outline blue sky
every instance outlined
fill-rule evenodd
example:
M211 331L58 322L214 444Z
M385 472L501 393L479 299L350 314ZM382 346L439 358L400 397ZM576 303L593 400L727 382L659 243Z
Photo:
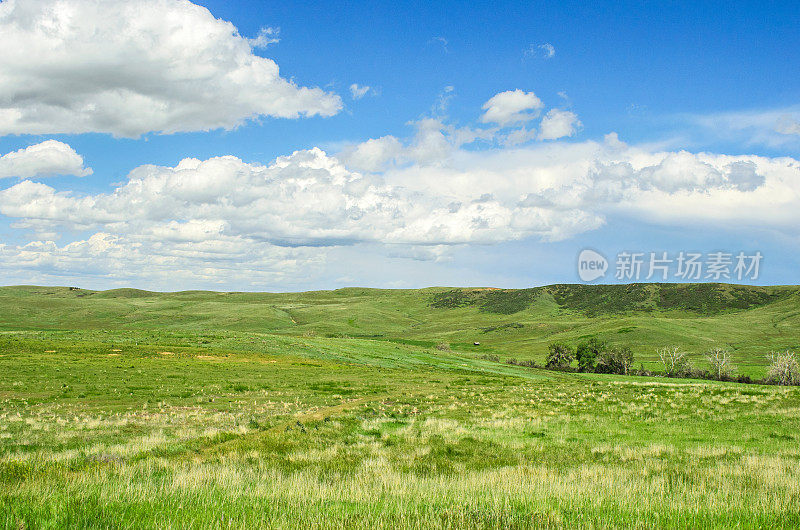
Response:
M606 255L611 269L600 281L614 282L614 261L618 252L679 252L764 254L759 276L741 283L795 284L800 257L800 83L794 73L800 69L800 11L791 3L549 3L430 3L358 2L341 5L284 2L129 2L6 0L0 2L0 47L12 51L0 59L0 233L1 283L72 284L100 288L124 285L155 289L293 290L358 285L404 287L435 285L490 285L513 287L579 281L575 257L586 247Z

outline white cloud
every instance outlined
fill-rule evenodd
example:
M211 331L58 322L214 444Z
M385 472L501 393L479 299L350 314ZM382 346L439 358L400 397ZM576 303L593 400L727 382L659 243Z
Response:
M453 144L444 125L440 120L432 118L425 118L413 123L416 127L417 131L411 143L404 149L403 154L406 158L414 162L424 164L437 163L447 158L455 146Z
M570 111L555 109L551 109L542 120L540 127L540 131L538 135L538 139L545 140L553 140L565 137L573 136L582 125L576 114Z
M517 90L501 92L489 99L482 107L485 112L481 117L481 122L486 123L496 123L501 126L506 126L525 122L535 118L539 115L539 112L544 106L541 100L532 92L526 92L517 88Z
M386 136L345 147L338 156L349 168L359 171L376 172L390 165L427 164L438 164L463 146L478 143L499 146L512 147L538 140L550 140L573 135L583 126L574 112L552 109L541 122L541 132L526 124L537 117L544 105L534 93L517 90L498 93L483 105L484 113L480 119L491 126L457 126L446 123L445 111L454 91L453 86L446 86L439 96L438 102L431 110L432 116L409 122L416 130L414 135L405 145L393 136Z
M11 177L27 178L52 176L57 175L71 175L81 177L92 174L91 168L85 168L83 159L73 148L66 144L55 140L49 140L0 156L0 178Z
M794 159L657 151L628 146L610 134L605 142L554 143L473 151L452 147L441 160L394 165L374 176L357 173L317 148L278 158L268 165L248 164L234 157L183 160L174 167L142 166L133 170L125 183L106 194L86 195L58 191L47 185L26 180L0 191L0 213L16 220L14 226L38 235L30 244L0 248L0 269L7 271L48 271L52 274L87 269L87 274L167 280L171 276L198 283L241 281L277 282L322 269L329 249L380 245L385 256L442 261L463 245L490 244L529 238L545 241L559 241L602 226L608 217L620 214L653 223L682 226L715 225L737 230L750 227L792 232L800 222L800 162ZM69 233L73 230L94 235L56 246L54 232ZM396 147L397 139L383 140Z
M251 277L256 281L276 281L322 268L330 249L383 249L383 256L445 261L454 248L527 239L557 242L600 227L610 218L622 214L629 220L693 228L701 224L733 229L754 228L793 233L800 222L800 163L797 159L666 150L649 146L629 146L612 133L602 141L525 143L534 133L524 125L516 129L458 127L427 117L413 123L417 131L407 140L388 135L358 144L333 157L319 148L298 151L265 164L247 163L233 156L183 160L173 167L146 165L131 170L126 181L107 193L79 194L25 179L0 191L0 213L13 220L12 229L28 232L30 244L0 246L0 270L21 277L19 271L88 271L133 278L141 268L160 278L189 278L200 283ZM580 125L573 113L558 110L547 113L539 134L566 137ZM481 139L491 143L481 150L466 147ZM78 240L58 245L61 237Z
M186 159L174 167L142 166L132 171L127 182L108 194L79 196L26 180L0 192L0 213L28 223L48 222L52 229L97 229L126 238L151 237L159 241L201 242L236 238L256 246L261 242L276 246L335 246L371 242L401 245L453 245L469 243L493 243L531 237L556 241L600 226L608 213L632 208L657 197L661 204L690 202L703 205L692 218L723 219L782 225L781 218L800 222L800 195L793 183L800 173L800 163L794 160L670 152L651 152L617 142L606 143L550 144L515 149L501 148L484 151L453 150L437 163L417 162L370 176L350 171L337 159L316 148L278 158L268 166L248 164L232 156L204 160ZM750 205L732 213L724 206L733 202Z
M385 170L388 165L426 164L437 164L446 159L461 146L480 141L492 143L497 139L498 127L488 128L455 127L435 118L425 118L408 123L416 128L415 134L405 146L398 138L390 135L348 146L337 155L351 170L373 172Z
M545 43L538 46L538 47L542 52L545 58L549 59L555 56L555 49L553 45L549 43Z
M681 120L689 123L694 128L689 133L693 135L701 135L716 140L721 139L738 143L744 145L763 145L773 148L797 147L800 140L800 107L794 106L784 108L735 111L701 115L686 115L669 117L673 120Z
M349 86L350 90L352 99L358 100L364 97L371 90L371 86L362 86L354 83Z
M97 273L134 274L139 267L151 274L165 274L172 268L177 276L201 280L251 269L254 278L302 270L305 259L317 264L323 247L375 242L391 245L389 255L441 260L446 246L468 243L492 243L531 235L554 239L598 223L596 216L568 210L556 211L516 204L514 198L492 198L479 190L445 189L446 194L388 184L384 179L365 177L347 170L335 159L316 149L279 158L268 166L247 164L230 156L201 161L188 158L172 168L145 165L132 171L127 182L109 194L82 196L57 191L43 184L25 181L0 192L0 213L19 220L19 228L47 227L58 230L88 230L96 236L60 247L44 241L21 247L6 247L3 257L9 267L41 267L66 271L80 269L90 263ZM286 260L294 261L294 269L285 267ZM299 249L287 255L282 249ZM103 250L97 243L109 243Z
M261 49L266 48L272 44L280 43L279 33L280 35L280 29L271 27L262 27L256 37L248 40L248 41L252 47Z
M384 169L387 163L400 157L403 151L403 147L400 141L394 136L389 135L375 139L371 139L364 142L348 148L340 154L340 158L346 163L348 167L358 171L375 172Z
M503 141L503 145L511 147L525 143L536 138L537 136L535 129L528 129L525 127L520 127L509 132L505 137Z
M455 87L451 85L446 85L439 94L436 103L432 109L432 113L437 116L442 116L446 114L451 101L455 95Z
M545 59L550 59L554 57L556 53L555 47L550 43L545 43L537 45L531 43L528 48L524 52L524 57L541 57Z
M59 246L54 241L40 240L17 246L0 244L0 270L5 278L19 278L30 282L45 283L78 284L88 281L106 283L110 280L120 285L151 286L167 290L173 290L184 286L221 284L227 286L233 283L250 286L267 285L289 285L298 278L319 272L326 259L325 250L281 247L265 244L255 245L239 238L222 238L193 242L161 240L156 237L121 235L98 231L89 237Z
M253 54L253 46L263 47L275 38L275 30L264 29L253 41L242 37L231 23L215 18L206 8L181 0L142 0L135 2L120 0L7 0L0 3L0 115L0 135L102 132L132 138L151 131L167 133L237 127L248 120L261 117L296 118L302 116L329 116L337 113L343 104L337 95L315 88L302 87L281 77L276 62Z
M516 205L514 199L495 200L480 190L447 189L435 192L387 184L381 177L370 177L348 171L342 163L317 148L278 158L268 166L248 164L234 157L220 157L203 161L188 159L174 167L142 166L132 171L127 182L109 194L81 196L60 192L44 184L24 181L0 192L0 213L29 222L48 221L52 227L83 230L99 227L108 232L127 237L152 237L162 241L211 241L219 238L232 237L279 246L332 246L362 242L422 245L488 243L535 235L545 238L556 238L573 229L564 227L578 222L552 212ZM582 223L586 215L577 215Z
M800 135L800 119L795 119L788 115L782 115L779 119L775 127L775 131L781 134L790 135Z

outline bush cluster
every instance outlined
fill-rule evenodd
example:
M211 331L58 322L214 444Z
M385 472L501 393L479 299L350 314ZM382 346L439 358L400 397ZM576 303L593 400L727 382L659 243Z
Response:
M630 348L626 346L611 346L595 337L579 344L574 349L568 344L560 342L549 344L548 353L545 367L550 369L566 371L573 370L572 361L577 359L578 371L612 374L630 374L633 366L633 354Z
M533 360L526 360L520 361L514 358L510 358L506 360L506 364L517 366L521 366L531 368L544 368L539 365Z
M782 353L772 353L768 358L772 361L767 376L767 381L773 384L784 385L796 385L800 384L800 366L794 352L788 351Z
M737 375L735 366L728 351L720 348L714 348L708 351L705 357L709 364L709 369L697 369L689 359L687 353L678 347L665 347L657 350L663 371L647 371L642 364L639 369L634 369L634 356L630 347L621 345L611 345L596 338L591 338L573 347L565 342L553 342L548 347L545 368L553 370L588 372L610 374L673 377L717 380L730 382L787 385L800 385L800 363L794 352L773 353L768 356L771 362L766 378L760 381L753 381L749 376ZM538 367L534 361L519 361L510 358L506 363L521 366ZM573 361L577 361L577 369L572 365Z
M550 369L563 370L569 368L576 354L568 344L558 342L549 345L547 358L546 367Z

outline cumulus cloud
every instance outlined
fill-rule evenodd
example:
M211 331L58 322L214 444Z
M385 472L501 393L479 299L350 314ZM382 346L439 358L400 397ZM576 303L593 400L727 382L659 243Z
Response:
M486 128L458 127L448 124L437 118L424 118L410 123L415 129L415 135L406 143L393 136L389 135L346 147L336 156L344 162L348 168L358 171L374 172L384 170L390 165L427 164L438 164L445 160L460 147L480 141L491 143L497 140L498 127ZM509 135L514 134L513 130Z
M512 147L538 140L551 140L575 135L582 125L575 113L558 109L551 110L541 121L541 131L528 123L537 117L544 105L534 93L517 90L498 93L483 105L484 113L481 118L483 126L457 126L446 122L446 109L455 89L451 86L446 86L431 111L431 116L407 123L415 128L415 133L409 141L403 142L394 136L385 136L345 147L339 155L349 168L359 171L375 172L393 165L424 164L437 164L446 159L461 147L474 144Z
M610 202L632 201L640 195L655 192L663 193L665 200L669 197L685 197L692 194L705 195L717 194L732 190L740 192L752 192L765 184L766 179L759 169L754 159L713 156L680 151L663 153L657 162L646 165L636 165L632 159L608 161L598 161L592 171L590 191L585 195L593 200Z
M230 238L287 247L352 245L365 242L406 245L450 245L499 242L531 237L555 241L601 226L608 213L657 196L662 204L689 200L705 204L694 216L770 222L782 216L797 219L798 192L792 184L800 172L800 164L796 160L671 152L651 153L618 142L538 145L526 148L479 151L456 150L439 164L416 163L369 175L351 171L340 160L317 148L279 157L268 165L249 164L230 156L205 160L185 159L174 167L142 166L132 171L126 182L111 193L81 196L26 180L0 192L0 213L27 222L47 222L53 227L84 230L95 228L126 237L152 237L162 241L196 242ZM722 204L752 202L747 211L729 212Z
M396 137L389 135L374 139L370 139L357 145L351 146L346 149L338 156L346 163L348 167L358 171L375 172L384 169L388 162L399 159L403 152L403 145Z
M573 136L582 125L578 118L577 114L570 111L555 109L551 109L542 120L540 126L540 131L537 137L542 140L553 140L565 137Z
M0 214L30 222L47 221L54 227L84 230L97 227L128 237L152 236L160 240L194 242L214 240L219 237L232 237L279 246L333 246L369 242L415 245L432 245L494 242L535 235L548 239L557 239L584 223L590 215L577 214L575 219L478 192L454 189L432 192L388 183L379 176L366 176L350 171L337 159L316 148L280 157L268 166L248 164L234 157L220 157L207 160L186 159L174 167L142 166L132 171L127 182L109 194L78 196L27 180L0 192Z
M600 227L615 215L655 223L695 228L698 223L794 231L800 222L800 161L794 159L663 150L623 143L614 132L599 141L527 142L535 131L526 127L456 127L440 119L426 118L413 122L416 131L406 140L389 135L369 140L332 155L318 148L297 151L264 164L245 162L233 156L182 160L174 166L143 165L132 170L126 180L106 193L80 194L26 179L0 190L0 214L12 219L14 229L29 232L29 244L0 246L0 270L71 270L94 266L96 274L136 275L139 267L168 278L169 272L201 282L245 276L270 281L322 267L330 249L384 248L384 257L445 261L453 248L528 239L557 242ZM538 135L555 138L572 135L580 125L575 114L557 109L545 115ZM472 142L487 141L485 149L469 149ZM54 243L67 235L77 240L63 244Z
M323 267L328 249L377 245L385 250L385 256L438 261L446 260L450 250L465 245L498 243L528 238L555 242L601 227L609 217L619 214L655 223L693 227L699 223L793 231L800 221L800 162L793 159L680 152L658 152L627 145L611 134L603 142L551 143L473 151L453 147L436 163L409 162L370 175L357 172L316 147L277 158L268 165L253 164L228 156L205 160L187 159L172 167L143 165L130 172L127 181L108 193L86 195L57 190L45 184L25 180L0 191L0 213L15 220L16 228L33 232L88 233L93 235L59 246L54 235L41 234L28 244L0 248L0 269L66 271L92 268L94 274L137 275L140 268L165 279L170 273L199 283L251 276L256 281L272 282Z
M201 241L174 241L139 235L133 236L104 232L97 232L87 238L60 245L51 240L39 240L17 246L0 244L0 268L5 278L21 278L29 281L50 283L55 282L72 284L113 278L119 285L130 286L134 281L138 285L148 285L173 290L179 285L202 285L240 283L247 285L277 285L291 283L298 277L318 272L327 259L325 253L312 249L280 247L266 244L254 245L248 241L235 237L208 239Z
M259 117L295 118L303 116L329 116L337 113L343 104L338 96L318 88L302 87L282 77L275 61L253 54L253 47L263 47L276 39L276 30L264 29L253 39L242 38L233 24L216 18L205 8L183 0L142 0L134 3L124 0L7 0L0 3L0 113L0 134L105 133L132 138L151 131L166 133L232 128Z
M482 107L485 112L481 117L481 123L495 123L501 126L507 126L528 121L537 117L544 104L533 92L526 92L517 88L517 90L501 92L489 99Z
M54 140L49 140L0 156L0 178L11 177L27 178L52 176L57 175L69 175L81 177L92 174L91 168L85 168L83 159L70 145Z
M526 126L511 130L503 140L503 145L511 147L525 143L536 138L537 134L535 129L527 129Z

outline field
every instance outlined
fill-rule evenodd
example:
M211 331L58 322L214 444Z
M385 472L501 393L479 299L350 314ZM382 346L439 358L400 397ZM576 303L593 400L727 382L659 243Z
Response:
M637 364L657 368L655 347L682 345L700 366L706 348L729 347L740 372L762 378L769 350L800 349L800 300L797 287L645 286L559 286L521 291L435 289L399 291L357 289L295 294L111 291L40 287L0 288L0 522L8 528L91 527L227 528L232 527L341 528L746 527L800 527L800 388L689 380L555 372L507 364L506 358L542 360L549 341L576 341L592 336L633 347Z

